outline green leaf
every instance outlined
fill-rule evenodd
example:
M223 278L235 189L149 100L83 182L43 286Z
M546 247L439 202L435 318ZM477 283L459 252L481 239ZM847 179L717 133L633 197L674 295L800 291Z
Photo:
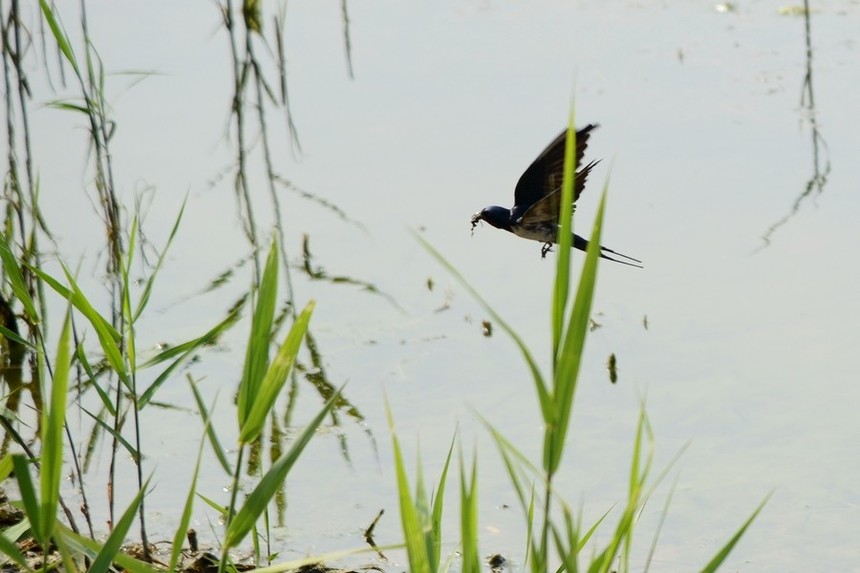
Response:
M194 466L194 470L183 510L180 518L180 522L173 539L171 554L168 571L177 571L176 567L181 553L183 545L189 526L192 514L194 499L205 440L200 440L196 461ZM208 416L205 427L205 432L210 431L210 426Z
M142 409L150 402L157 391L169 378L173 371L193 355L198 350L214 341L237 321L242 307L240 306L231 311L227 317L203 335L197 338L167 349L143 364L140 368L146 368L177 357L141 394L138 403L138 408Z
M223 547L224 555L232 548L238 545L252 529L257 519L265 510L269 502L281 487L289 472L313 436L324 418L330 411L341 394L342 387L331 397L322 409L295 440L289 450L278 459L264 476L228 525Z
M171 245L177 233L180 223L182 219L187 201L187 194L186 194L167 241L160 253L155 266L146 281L136 309L132 317L132 323L135 323L149 302L155 279L161 268Z
M121 431L117 431L114 427L103 420L100 416L93 413L81 405L81 410L92 418L94 422L106 432L116 439L121 446L126 450L136 465L140 460L140 452L122 435Z
M448 453L439 480L439 484L433 499L433 505L431 517L431 531L429 531L432 550L431 557L434 565L433 570L438 571L441 560L442 538L442 520L444 504L444 498L447 476L454 446L454 438L452 438Z
M395 433L390 409L386 403L392 436L400 511L402 528L404 534L407 553L410 565L409 569L410 573L431 573L430 560L425 543L424 530L416 505L411 497L407 474L400 445Z
M5 454L0 460L0 482L5 481L11 474L14 466L13 463L12 454Z
M598 209L579 283L566 328L563 334L561 351L556 364L553 389L554 405L552 423L547 425L547 436L544 453L544 469L551 475L558 469L564 450L582 354L586 341L588 325L596 282L600 240L606 195L605 188Z
M91 559L95 558L104 547L100 542L87 538L73 531L61 523L58 523L58 535L60 535L64 543L68 545L72 550L79 554L88 556ZM163 569L158 568L134 558L119 551L119 546L112 558L119 567L117 568L130 573L164 573ZM103 572L103 562L98 565ZM95 570L91 568L87 570L90 573Z
M242 379L239 387L237 408L239 427L244 428L248 417L258 398L258 392L269 363L269 348L272 326L276 303L278 276L278 249L277 242L273 241L257 294L257 302L253 316Z
M307 330L311 315L315 306L315 301L310 301L296 319L278 352L265 374L255 398L240 430L239 442L247 444L257 439L265 424L269 412L274 405L278 395L286 381Z
M46 413L43 408L42 419L42 445L40 474L41 496L41 516L39 522L41 530L37 537L41 539L51 539L56 521L60 487L63 471L63 456L64 452L63 431L65 420L68 380L71 363L70 341L71 321L71 308L67 308L66 314L58 344L50 396L50 408Z
M538 394L542 413L546 420L551 415L553 406L551 396L539 368L530 351L518 334L502 318L480 295L450 263L420 235L412 231L414 237L437 262L445 268L491 317L493 321L501 327L511 338L519 349L521 354L527 363L533 378L535 388Z
M147 479L143 486L136 495L121 517L119 521L114 524L114 527L107 539L102 545L95 559L88 569L88 573L107 573L110 569L112 563L120 553L123 542L135 518L139 507L142 502L149 483L149 479Z
M571 245L573 228L573 193L576 164L576 133L573 104L571 104L565 147L563 170L562 195L559 218L560 226L558 241L558 251L556 275L554 285L552 312L553 353L553 365L559 358L558 354L563 333L565 312L569 294Z
M79 288L70 271L63 265L63 269L71 288L67 288L61 284L57 280L40 269L30 266L31 270L60 295L68 300L88 320L95 330L101 346L110 365L124 383L129 387L129 379L122 355L119 349L118 343L121 339L120 334L111 326L109 322L96 311Z
M16 258L12 252L4 234L0 232L0 258L14 295L23 305L28 319L35 324L39 322L39 316L34 303L30 295Z
M461 509L461 542L462 548L461 569L462 573L480 573L482 569L478 545L477 458L477 451L475 450L472 458L470 477L467 484L466 475L466 469L461 450L460 455L460 487Z
M43 531L40 522L40 511L39 504L32 478L29 469L30 462L26 457L20 454L13 454L12 459L15 475L25 512L30 522L32 531L38 542L44 546L47 546L49 540L37 536Z
M15 544L0 536L0 553L16 563L23 571L34 572L34 571L29 565L24 555L20 552ZM0 563L5 564L9 562L4 558Z
M74 69L75 73L79 75L79 69L77 61L68 38L60 26L55 16L51 7L46 0L40 0L40 5L44 16L51 30L55 40L59 48Z
M189 373L187 378L191 387L194 398L206 429L206 434L219 462L224 470L228 475L233 473L233 469L221 444L216 432L211 423L210 409L207 408L204 402L196 383Z
M748 528L756 518L769 500L772 495L772 491L763 500L756 509L727 543L702 570L702 573L712 573L717 571L719 567L728 556L742 537Z

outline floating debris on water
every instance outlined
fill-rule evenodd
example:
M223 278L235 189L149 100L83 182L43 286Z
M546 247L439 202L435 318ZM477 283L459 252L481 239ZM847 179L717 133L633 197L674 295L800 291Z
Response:
M492 324L491 322L487 320L483 320L482 323L482 332L485 337L491 337L492 335Z
M607 363L607 367L609 374L609 379L612 384L616 384L618 379L617 370L617 362L615 354L611 353L608 359Z

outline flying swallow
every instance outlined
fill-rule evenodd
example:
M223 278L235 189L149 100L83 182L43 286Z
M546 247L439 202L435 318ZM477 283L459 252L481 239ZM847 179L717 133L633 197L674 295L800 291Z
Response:
M551 249L552 244L557 244L559 226L565 146L567 130L563 130L533 162L520 177L515 189L515 205L510 209L499 206L488 206L471 217L472 232L479 221L485 221L494 227L506 230L520 237L544 243L541 252L543 258ZM590 124L576 132L576 167L581 165L591 131L599 126ZM642 268L641 261L608 248L600 246L600 258L627 265ZM573 198L574 204L584 189L587 175L600 160L593 160L575 172ZM573 233L572 247L583 251L587 251L588 241ZM625 259L620 260L608 254Z

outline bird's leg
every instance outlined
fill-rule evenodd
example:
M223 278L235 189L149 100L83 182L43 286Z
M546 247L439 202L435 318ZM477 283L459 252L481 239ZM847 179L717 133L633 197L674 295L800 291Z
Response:
M551 251L552 245L553 244L548 242L543 244L541 251L542 259L545 258L547 253Z

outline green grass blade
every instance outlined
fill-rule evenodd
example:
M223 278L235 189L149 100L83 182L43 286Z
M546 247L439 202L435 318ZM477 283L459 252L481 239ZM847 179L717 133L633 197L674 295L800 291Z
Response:
M702 573L712 573L718 570L719 567L728 556L742 537L748 528L753 522L769 500L772 495L772 491L763 500L756 509L727 543L702 570Z
M461 450L460 455L460 486L461 508L461 544L462 548L461 569L462 573L480 573L482 569L478 544L478 518L477 463L477 451L473 452L469 482L466 481L466 469Z
M278 276L278 242L273 241L259 287L247 348L242 380L239 388L237 408L239 427L244 429L246 420L258 397L259 388L269 364L269 346L276 303Z
M601 525L611 512L612 508L611 508L601 516L585 533L579 540L579 545L577 549L578 551L582 551L586 545L598 528Z
M173 371L191 357L197 351L213 342L237 322L240 314L241 305L231 311L223 320L203 335L197 338L167 349L143 364L140 368L146 368L174 358L173 362L151 383L141 395L138 401L138 408L142 409L150 402L157 391L169 378Z
M423 544L426 550L428 561L428 566L431 571L436 571L438 567L439 561L434 543L433 531L430 512L430 505L424 484L423 467L420 450L420 443L419 443L416 466L416 484L414 498L417 515L422 528L423 536Z
M669 491L668 495L666 499L660 514L660 518L654 533L647 557L644 565L643 573L648 573L658 542L660 534L662 531L674 493L677 487L677 479L676 479Z
M77 75L79 75L79 67L74 53L68 38L57 20L49 3L45 0L40 0L40 5L44 16L47 22L55 40L59 48L71 65Z
M190 385L202 419L206 430L206 435L218 460L227 475L233 475L233 469L221 444L216 432L211 423L210 409L206 407L196 383L193 379L189 373L187 377Z
M123 436L121 432L114 429L113 426L104 421L101 416L95 414L82 406L81 405L81 410L92 418L96 425L116 439L121 446L126 450L136 465L140 460L140 452Z
M295 440L288 451L275 462L245 501L243 505L230 522L224 539L224 555L230 549L239 544L253 527L257 519L265 510L269 502L280 489L289 472L315 433L322 421L331 410L341 394L342 387L332 396L316 416Z
M2 531L0 534L0 553L15 563L23 570L29 572L33 572L34 571L29 565L25 556L23 555L14 542L6 538ZM8 570L6 567L6 561L0 561L0 563L3 567L3 570Z
M535 517L536 491L533 483L528 504L526 513L527 523L526 548L524 562L530 566L532 573L538 573L541 569L541 565L540 552L534 536L535 526Z
M65 298L88 320L95 330L101 346L111 367L125 384L129 387L129 379L122 355L117 344L121 338L118 332L111 326L109 322L96 311L79 288L70 271L63 265L63 269L71 288L66 288L55 279L40 269L30 266L31 270L35 273L56 292Z
M187 358L189 353L200 348L213 343L225 330L234 324L239 320L244 303L243 303L230 310L225 318L204 334L199 337L166 348L146 361L142 363L141 368L148 368L178 358L176 357Z
M39 503L32 478L29 469L30 463L25 456L15 453L12 457L15 475L25 512L30 522L34 536L38 536L44 529L39 522L41 517ZM37 541L44 546L47 546L48 540L37 537Z
M564 449L583 349L584 349L597 275L600 239L605 205L606 191L605 188L598 209L574 302L563 337L561 353L558 358L554 381L554 398L555 412L554 423L548 427L548 438L545 442L544 459L545 470L550 474L554 474L560 463Z
M553 407L550 394L543 377L530 351L518 334L493 309L453 266L434 248L420 235L412 231L414 237L457 281L479 304L491 317L493 321L497 324L509 335L516 345L527 363L535 385L544 419L551 414Z
M442 521L444 505L444 497L447 477L454 446L455 438L452 439L442 472L439 480L439 484L433 497L433 503L431 519L431 540L433 549L432 554L433 561L436 565L433 568L434 571L439 570L439 565L441 561L442 537Z
M565 311L569 294L571 247L573 227L573 192L576 163L576 133L574 108L572 103L570 113L565 146L565 155L564 159L561 208L559 217L560 227L558 241L558 247L557 266L554 287L552 311L553 357L553 364L556 364L563 334Z
M25 347L31 351L37 351L38 347L31 342L23 338L18 334L14 332L3 326L0 326L0 334L4 337Z
M63 432L65 420L68 379L71 362L70 342L71 320L71 309L68 308L66 314L58 344L50 395L50 407L46 412L44 408L42 414L42 443L40 477L41 495L41 513L39 524L41 530L37 538L48 539L52 536L59 502L59 493L62 476L62 466L64 449Z
M434 573L431 567L424 536L424 526L421 521L418 509L412 499L401 448L396 433L392 414L386 398L386 411L392 439L397 485L401 522L410 567L409 568L410 573Z
M18 262L9 245L4 234L0 232L0 260L2 260L3 268L8 279L14 295L22 304L28 319L36 325L39 321L39 316L34 303L30 295L19 266Z
M87 538L71 530L61 523L58 523L58 536L61 537L63 543L69 546L72 550L78 554L87 556L93 560L99 553L103 546L100 542ZM118 567L117 569L130 573L164 573L164 570L134 558L119 551L119 546L113 557L113 561ZM91 573L94 569L88 569L86 573Z
M296 319L289 332L264 376L259 386L256 396L240 429L239 442L247 444L257 439L265 424L269 412L276 402L277 397L284 385L295 360L306 332L315 305L315 301L310 301Z
M135 216L132 223L128 248L121 256L120 265L120 276L122 283L122 287L120 295L121 313L126 334L124 344L124 350L126 354L128 367L130 371L130 387L136 396L137 394L135 373L137 368L136 351L136 338L134 334L134 325L131 307L131 285L129 281L129 272L136 246L138 220Z
M226 517L228 512L227 507L220 504L216 502L210 498L199 493L197 493L197 497L199 497L205 503L213 509L218 512L224 517Z
M129 530L135 518L139 507L142 501L149 483L149 478L143 486L115 524L113 529L108 537L101 546L101 548L89 568L87 573L107 573L116 557L120 552L122 545Z
M566 538L562 536L557 527L553 524L551 527L552 536L562 565L558 570L559 572L563 571L569 573L577 573L578 568L576 548L578 544L576 542L575 536L569 527L568 534Z
M137 308L132 316L131 322L135 323L149 302L155 279L161 268L171 245L176 235L183 216L187 200L187 195L186 195L165 245L161 251L155 266L146 281L138 302Z
M484 418L480 419L490 433L502 458L511 481L523 510L527 512L528 502L526 495L526 484L534 480L526 474L526 470L533 476L543 479L540 470L523 454L497 430L490 425ZM532 486L532 496L534 491Z
M177 571L177 565L181 554L184 541L187 534L192 514L195 494L205 440L200 440L197 456L189 489L180 519L179 525L174 536L171 550L171 554L168 571ZM210 430L209 419L207 415L204 433Z
M103 408L109 412L110 416L115 416L116 414L112 400L106 389L99 384L98 379L86 355L83 345L83 340L75 350L75 360L84 370L92 386L95 390L102 404Z
M12 471L14 467L13 463L12 454L5 454L0 460L0 482L4 481L10 476Z

